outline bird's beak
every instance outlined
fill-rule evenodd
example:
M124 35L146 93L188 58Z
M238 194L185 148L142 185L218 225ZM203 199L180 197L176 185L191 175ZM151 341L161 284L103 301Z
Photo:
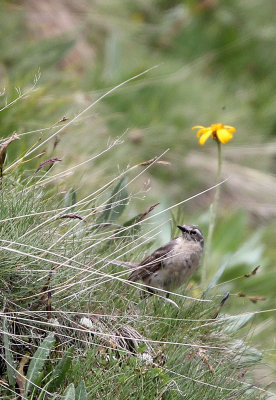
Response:
M183 232L187 232L187 228L186 230L185 226L177 225L178 228Z

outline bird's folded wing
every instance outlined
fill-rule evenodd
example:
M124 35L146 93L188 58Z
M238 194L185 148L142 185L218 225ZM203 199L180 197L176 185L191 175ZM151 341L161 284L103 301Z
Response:
M143 261L139 264L139 265L130 275L128 279L128 280L135 281L146 278L158 270L162 267L162 261L166 258L170 256L170 253L173 247L173 242L171 242L165 245L166 246L161 247L155 251Z

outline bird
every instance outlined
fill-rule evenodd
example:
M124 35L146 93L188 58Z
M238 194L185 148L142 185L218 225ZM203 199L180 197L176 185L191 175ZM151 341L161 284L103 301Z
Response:
M135 267L134 271L129 275L128 280L135 282L141 280L145 284L150 295L157 294L159 288L161 293L167 292L165 297L169 297L170 292L182 286L193 274L198 267L201 259L204 247L204 238L202 233L198 227L194 225L176 225L181 230L182 235L174 239L156 250Z

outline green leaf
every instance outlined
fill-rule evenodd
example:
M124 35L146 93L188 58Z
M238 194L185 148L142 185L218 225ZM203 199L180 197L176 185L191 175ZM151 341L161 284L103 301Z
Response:
M63 400L75 400L75 388L73 383L71 383L66 389L64 393Z
M32 358L28 369L26 379L27 377L24 395L27 396L28 392L32 388L33 384L37 384L37 382L41 376L41 374L50 352L55 342L55 338L54 333L50 333L44 340L34 354Z
M70 188L66 193L64 199L64 207L71 207L70 210L71 211L75 210L74 209L74 207L72 207L76 202L76 190L75 192L74 188Z
M210 289L214 288L222 276L228 264L228 261L226 261L219 267L217 271L212 278L209 283L205 292L205 295Z
M258 362L263 358L263 354L260 351L253 347L247 345L241 340L239 339L234 341L231 347L237 355L239 360L239 363L245 365L243 364L248 364L252 363L256 364Z
M124 210L128 202L128 193L125 187L128 181L127 177L123 177L118 183L113 190L109 199L106 204L105 208L99 217L96 223L109 222L113 222L117 220Z
M13 388L14 388L16 381L16 368L12 353L10 349L10 342L8 334L7 321L6 317L4 317L3 320L3 341L5 352L5 360L7 368L7 373L9 385Z
M83 380L79 383L79 384L76 389L75 396L75 400L87 400L87 393L85 384Z
M229 317L229 319L225 321L225 325L223 329L227 334L234 333L236 332L247 324L252 318L254 314L252 313L248 313L244 314L235 316L231 316L223 314L224 315L220 315L220 319L221 318Z
M262 261L264 249L264 246L262 242L263 230L259 228L254 234L250 236L248 240L244 242L238 250L231 258L229 265L236 265L243 264L251 266L255 264L260 264Z
M58 363L53 372L51 376L53 379L49 387L49 390L52 391L56 390L62 383L66 376L66 374L70 367L72 362L73 357L74 347L71 347L66 351L61 359Z

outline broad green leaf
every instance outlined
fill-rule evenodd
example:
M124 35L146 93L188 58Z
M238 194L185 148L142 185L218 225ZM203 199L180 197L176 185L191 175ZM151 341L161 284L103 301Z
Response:
M83 380L82 380L77 387L75 393L75 400L87 400L87 393L85 384Z
M34 382L35 385L39 379L50 352L55 342L55 338L54 333L50 333L44 340L34 354L31 360L27 373L26 378L25 395L26 397Z
M64 199L64 207L71 207L70 210L71 211L75 210L74 209L74 207L72 207L76 202L76 190L75 192L74 188L70 188L66 193Z
M3 320L3 340L5 352L5 358L7 370L7 373L9 384L12 388L14 388L16 381L16 369L15 364L12 353L10 349L10 342L8 334L7 321L6 317L4 317Z
M51 377L52 381L49 387L49 390L52 391L56 390L62 383L66 376L66 374L70 367L72 362L74 347L71 347L66 351L54 370Z
M263 358L263 354L260 351L253 347L248 346L241 340L237 340L233 343L232 347L234 350L238 350L239 358L239 362L242 364L247 364L254 363L254 364L258 362Z
M61 398L64 400L75 400L75 388L73 383L71 383L66 389L64 393L64 396Z
M264 246L262 243L263 230L259 229L254 234L250 236L248 240L244 242L237 252L233 255L229 261L229 265L233 265L244 264L251 266L257 264L261 264L264 250Z
M216 285L222 276L228 264L228 261L226 261L219 267L217 271L212 278L209 283L205 292L205 294L211 289L216 286Z
M231 316L223 314L224 315L220 315L220 318L229 317L229 319L225 321L225 324L223 330L228 334L237 332L240 329L248 323L252 318L254 314L252 313L248 313L244 314L235 316Z
M124 210L128 202L128 193L125 187L128 181L127 177L123 177L114 188L108 201L107 202L103 211L98 218L97 223L108 222L113 222L117 220Z

